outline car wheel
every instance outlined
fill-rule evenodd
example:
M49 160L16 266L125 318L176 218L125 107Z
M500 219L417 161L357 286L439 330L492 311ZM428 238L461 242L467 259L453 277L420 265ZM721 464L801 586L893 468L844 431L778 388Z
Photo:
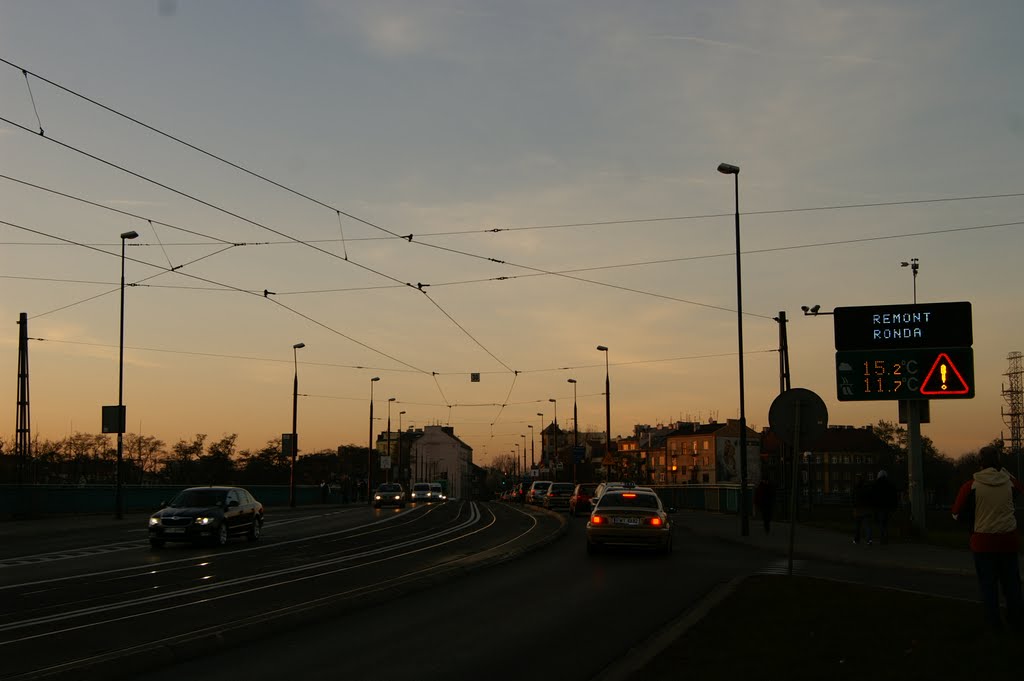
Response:
M226 524L222 522L219 527L217 534L215 538L215 543L219 546L223 546L227 544L228 540L228 528Z
M257 541L262 537L262 518L254 518L247 536L248 540L252 542Z
M587 541L587 551L588 555L596 555L599 551L599 547L597 544Z
M152 548L161 548L165 545L165 541L163 539L155 537L151 537L149 541Z
M661 549L661 554L666 557L672 554L673 547L673 543L671 537L670 537L668 541Z

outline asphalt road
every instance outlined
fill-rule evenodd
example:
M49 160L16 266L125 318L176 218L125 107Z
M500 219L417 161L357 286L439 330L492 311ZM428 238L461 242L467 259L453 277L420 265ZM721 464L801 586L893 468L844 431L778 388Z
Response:
M453 503L411 506L405 510L353 507L330 512L269 514L263 541L252 543L237 538L223 548L170 544L161 550L148 547L142 518L138 527L107 524L66 533L66 525L41 524L56 531L28 534L6 544L0 558L0 652L3 662L0 678L138 678L144 669L258 639L341 612L356 609L426 585L444 582L474 566L502 559L557 536L563 526L558 518L503 506Z
M786 571L787 561L776 554L675 525L675 552L668 558L649 553L614 552L586 555L583 520L502 503L454 503L375 511L366 507L270 514L264 539L255 545L238 538L222 549L173 545L154 551L146 543L143 518L70 530L58 521L25 526L21 534L0 530L0 678L148 679L153 680L332 678L502 679L557 678L563 681L614 679L625 663L652 655L651 644L702 608L735 577ZM815 558L796 561L796 573L976 599L975 581L963 575L939 574Z

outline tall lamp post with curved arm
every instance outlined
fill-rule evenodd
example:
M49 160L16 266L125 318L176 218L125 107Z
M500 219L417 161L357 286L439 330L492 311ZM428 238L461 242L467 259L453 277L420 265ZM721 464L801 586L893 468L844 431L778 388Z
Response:
M531 465L535 464L534 428L532 424L527 426L530 430L531 448L530 447L531 455ZM524 470L525 468L525 450L524 452Z
M297 454L297 405L298 389L297 366L297 350L305 347L304 343L300 342L293 345L294 380L293 383L293 411L291 441L291 457L289 491L289 506L294 508L296 504L295 493L295 473Z
M544 427L543 423L544 419L544 415L541 411L536 414L540 417L540 427L539 436L541 439L541 449L542 461L544 457L544 450L543 433ZM536 462L533 463L536 465Z
M749 536L749 525L747 497L747 463L744 364L741 261L739 199L738 190L738 177L740 170L738 166L722 162L717 168L720 173L734 176L735 200L735 223L737 302L737 318L739 377L739 424L740 490L739 509L742 536Z
M577 380L573 378L568 378L567 382L572 384L574 391L573 414L573 482L576 482L577 478L576 469L576 450L578 446L578 423L577 400Z
M610 437L610 391L609 354L609 347L600 344L596 349L605 353L606 363L606 383L605 387L606 407L606 451L610 453L612 450L612 445Z
M119 373L118 382L118 400L117 417L118 421L117 436L116 465L115 476L116 480L115 503L115 514L117 519L123 519L123 434L125 430L125 412L123 402L124 330L125 288L125 246L126 240L138 238L139 234L133 230L120 234L122 246L121 253L120 311Z
M548 462L549 469L552 473L552 478L557 480L558 446L557 402L556 398L549 398L549 402L553 403L554 407L552 449Z
M372 504L372 453L374 448L373 427L373 415L374 411L373 392L373 384L381 379L379 377L370 378L369 428L369 437L367 467L367 477L366 484L367 500L368 504Z
M390 458L392 454L391 427L391 404L396 401L396 397L390 397L388 400L388 409L387 432L387 455L389 459L389 467L387 473L387 477L386 481L390 482L390 473L391 469L390 462Z

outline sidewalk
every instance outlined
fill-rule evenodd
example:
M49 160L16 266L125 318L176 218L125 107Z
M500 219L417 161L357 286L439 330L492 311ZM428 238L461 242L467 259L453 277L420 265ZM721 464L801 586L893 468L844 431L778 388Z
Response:
M872 545L852 543L852 533L843 533L797 524L794 540L794 558L815 558L857 565L885 566L924 571L975 576L973 559L968 547L968 537L965 531L963 549L959 550L918 543L891 543L881 546L877 541ZM785 556L789 555L791 523L773 520L770 534L766 535L759 518L750 519L748 536L741 536L740 521L736 515L700 511L680 510L672 517L675 524L702 536L712 536L774 552Z

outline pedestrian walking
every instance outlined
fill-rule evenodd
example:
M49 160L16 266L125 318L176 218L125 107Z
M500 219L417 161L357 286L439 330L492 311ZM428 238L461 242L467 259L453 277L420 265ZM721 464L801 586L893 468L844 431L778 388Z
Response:
M897 507L898 494L896 488L889 479L887 471L883 469L878 471L872 492L872 499L874 518L880 543L884 545L888 543L888 525L890 517Z
M755 506L762 519L764 530L766 534L770 534L770 527L774 509L775 499L775 487L773 483L766 478L762 478L755 491L754 498Z
M987 446L980 449L981 469L962 485L952 508L953 517L971 524L970 548L973 554L986 620L996 631L1002 628L999 601L1000 587L1006 603L1008 625L1017 630L1024 629L1024 604L1022 600L1018 553L1019 539L1014 510L1014 497L1024 491L1024 486L1001 466L998 448Z
M863 535L869 547L872 543L873 487L864 475L858 474L852 494L854 523L855 527L853 543L858 545Z

